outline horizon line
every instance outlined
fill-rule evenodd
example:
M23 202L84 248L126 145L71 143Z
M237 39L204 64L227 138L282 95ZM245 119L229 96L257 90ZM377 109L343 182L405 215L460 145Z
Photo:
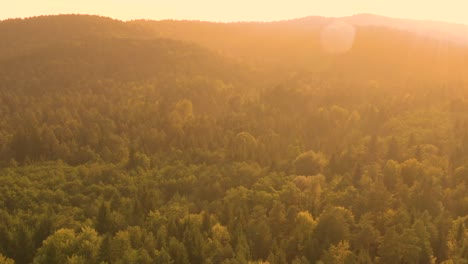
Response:
M81 13L66 13L46 14L30 16L17 17L1 18L0 22L11 20L21 20L32 19L40 17L55 16L69 16L73 15L80 16L94 16L98 17L107 18L124 22L139 21L139 20L154 21L192 21L197 22L220 23L226 24L235 23L270 23L288 21L299 20L309 18L323 18L336 19L353 17L358 16L372 16L384 18L413 21L423 22L442 23L456 25L468 26L468 24L460 22L455 22L442 20L426 19L409 18L388 16L389 15L382 15L374 13L362 12L349 15L337 16L311 15L299 17L279 19L265 20L228 20L224 21L218 20L208 20L185 18L163 18L159 19L153 18L138 18L124 19L106 15L101 14Z

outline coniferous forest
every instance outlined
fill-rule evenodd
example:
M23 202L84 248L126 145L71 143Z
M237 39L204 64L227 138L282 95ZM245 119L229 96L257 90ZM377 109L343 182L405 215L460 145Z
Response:
M356 25L353 46L345 52L329 53L321 47L321 33L332 18L308 18L267 23L214 23L195 21L158 21L140 20L124 22L98 16L60 15L0 21L0 263L74 263L173 263L275 264L424 263L468 264L468 46L456 42L380 26Z

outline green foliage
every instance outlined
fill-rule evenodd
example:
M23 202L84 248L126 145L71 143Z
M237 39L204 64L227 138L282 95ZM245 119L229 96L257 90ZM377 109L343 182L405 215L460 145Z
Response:
M322 258L323 263L343 264L348 263L353 263L352 257L352 253L349 249L349 242L347 241L341 241L335 246L336 245L331 245L329 249L325 252Z
M42 247L40 247L34 259L34 263L98 263L98 248L101 242L101 239L94 229L85 226L78 235L73 230L67 229L60 229L46 239L43 243Z
M315 175L321 172L326 165L327 161L324 155L320 153L316 153L313 151L309 151L298 155L294 162L294 163L296 170L296 174L301 175Z
M15 262L14 260L6 257L1 254L0 255L0 264L14 264Z
M468 148L468 82L464 60L468 50L445 43L448 52L440 57L440 43L401 32L378 28L358 27L354 48L340 57L322 53L319 44L321 23L303 20L272 23L252 23L216 24L188 21L140 21L122 22L100 17L71 15L0 21L0 188L0 263L302 263L465 263L468 258Z
M456 218L453 223L449 233L448 243L449 251L450 256L454 263L466 263L468 259L468 217L467 216L463 217Z

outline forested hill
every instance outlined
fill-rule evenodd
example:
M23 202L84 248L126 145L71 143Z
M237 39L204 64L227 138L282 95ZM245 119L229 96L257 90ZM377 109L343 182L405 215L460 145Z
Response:
M353 80L366 80L370 78L387 81L397 80L438 81L443 79L448 82L453 80L466 82L467 61L468 59L467 46L448 37L436 36L432 37L427 34L418 34L409 26L407 30L398 19L393 28L390 18L384 23L379 23L378 17L368 20L361 16L340 19L316 17L264 23L252 22L228 23L215 23L199 21L135 21L130 23L136 24L164 37L194 42L233 57L260 68L266 68L273 71L283 77L291 72L309 70L334 74L341 74ZM326 27L336 21L348 21L355 28L355 37L352 49L345 54L327 54L324 50L321 41L322 34Z
M0 263L170 263L293 264L322 263L465 263L468 258L468 48L452 42L379 26L354 25L355 37L349 50L328 53L322 43L323 31L337 20L324 18L314 18L266 23L214 23L194 21L136 21L124 22L96 16L64 15L0 21Z
M62 15L58 16L44 16L21 19L11 19L0 21L0 36L3 41L0 44L0 59L24 55L39 49L62 42L78 41L89 38L138 38L136 39L148 38L148 33L131 26L127 23L121 21L103 17L83 15Z
M64 15L32 18L21 20L9 20L0 22L0 36L3 40L0 49L0 70L1 88L12 87L19 89L25 87L42 90L54 88L67 89L78 83L92 83L98 81L138 82L173 79L185 76L211 76L208 78L237 82L241 81L244 70L239 65L195 44L175 40L163 39L154 36L136 26L127 25L123 22L100 17L90 16Z
M397 19L394 18L364 13L348 17L341 18L354 25L373 26L383 26L406 31L436 39L443 41L448 41L464 45L468 45L468 25L453 23L423 20Z
M185 55L195 52L194 57L207 58L207 65L222 65L227 63L219 61L220 54L255 71L251 74L263 79L269 79L268 85L272 86L283 81L295 73L314 73L344 77L355 82L372 80L387 82L425 82L466 83L468 79L466 75L468 55L466 46L452 40L448 34L431 38L428 34L416 34L410 25L405 31L404 22L375 16L359 16L342 18L354 26L355 34L352 49L344 54L328 54L321 43L322 34L328 25L339 19L316 17L265 23L254 22L232 23L217 23L197 21L153 21L141 20L125 22L103 17L76 15L62 15L60 16L47 16L24 19L11 19L0 22L0 61L19 59L23 61L34 60L44 61L39 56L49 56L56 51L58 56L81 56L83 52L101 61L100 66L108 64L117 68L131 66L137 71L147 72L165 63L157 63L159 56L174 55L180 59ZM198 59L186 58L183 63L191 64ZM142 69L137 66L148 65L150 60L154 64L147 69ZM211 50L212 56L201 50L200 46ZM167 43L169 38L182 43ZM217 72L228 72L234 69L221 69ZM160 46L161 51L154 54L156 46ZM169 51L178 46L180 52ZM109 45L109 41L116 41L116 46ZM86 61L90 66L96 61ZM55 64L65 63L58 59ZM165 65L175 64L168 60ZM216 55L218 61L211 61ZM142 54L150 54L142 59ZM117 74L122 78L127 74ZM101 52L98 56L93 56L97 52ZM85 56L78 64L86 60ZM130 76L132 69L127 69Z
M76 40L55 43L27 54L3 60L0 60L0 76L2 88L15 87L12 89L20 89L24 87L41 90L54 88L67 89L78 83L90 83L100 81L138 82L173 79L185 76L209 76L210 78L235 82L240 82L242 70L240 66L196 45L178 41L162 39L144 40L112 38L107 39L97 38L85 38Z

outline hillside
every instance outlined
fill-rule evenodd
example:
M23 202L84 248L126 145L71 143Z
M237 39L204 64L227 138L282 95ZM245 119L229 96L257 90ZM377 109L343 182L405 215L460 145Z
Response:
M353 16L342 18L353 25L370 26L382 26L406 31L410 32L442 41L448 41L464 45L468 45L468 25L458 24L443 22L418 20L398 19L368 14L362 14Z
M24 81L48 82L53 85L61 79L65 87L73 82L104 80L131 81L141 81L160 78L165 76L206 75L220 79L226 78L235 79L233 72L241 73L240 67L234 63L208 50L194 44L178 41L158 38L139 28L119 21L101 17L68 15L53 17L40 17L29 19L8 20L0 22L0 36L3 40L0 57L0 66L3 78L10 78L11 84L6 80L2 81L3 86L13 85L20 79ZM42 88L48 87L48 83L41 84Z
M77 83L91 82L111 80L121 82L138 82L151 81L186 76L207 76L214 79L224 80L230 82L234 81L238 82L242 71L240 66L202 48L194 45L177 41L158 39L149 40L121 39L84 38L74 41L58 42L45 48L39 49L26 55L0 61L0 70L1 88L19 89L23 87L36 88L41 90L55 88L67 89Z
M193 42L238 59L255 67L266 70L284 78L292 72L311 71L345 75L354 79L373 79L387 81L392 80L405 82L409 80L427 80L433 77L451 82L466 82L467 60L468 56L466 47L454 41L447 30L447 37L430 37L426 34L415 34L416 25L423 25L427 28L432 28L430 23L386 19L375 16L356 16L347 18L310 17L301 19L264 23L249 22L233 23L215 23L195 21L136 21L131 23L145 27L149 31L153 30L155 34L163 37ZM355 37L351 50L344 54L328 54L322 43L322 34L327 27L336 21L344 21L355 27ZM435 30L444 26L436 26ZM366 76L359 76L364 72Z
M36 264L107 263L232 263L306 264L311 263L464 263L468 254L468 48L449 39L433 38L411 32L412 22L399 21L405 28L393 28L384 24L365 24L362 17L345 18L361 22L345 22L332 18L315 17L267 23L214 23L195 21L119 21L97 16L62 15L0 21L0 263ZM334 45L353 36L346 49L332 51L326 44Z

